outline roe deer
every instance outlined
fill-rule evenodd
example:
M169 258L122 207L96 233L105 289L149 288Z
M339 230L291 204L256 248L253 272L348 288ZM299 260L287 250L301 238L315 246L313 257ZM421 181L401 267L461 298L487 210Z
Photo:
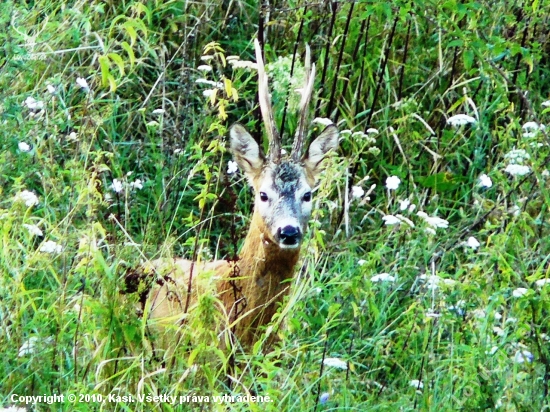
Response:
M310 145L306 155L301 155L303 142L306 135L307 112L314 85L315 65L310 65L310 50L306 45L305 84L301 92L299 120L290 158L282 159L280 138L274 122L268 89L268 85L259 42L255 39L255 50L258 67L259 100L261 112L269 143L268 157L264 156L258 144L242 125L237 123L230 128L230 150L237 164L247 177L255 193L254 210L250 227L237 262L222 260L210 262L196 262L180 259L153 261L152 265L159 274L167 274L149 295L151 317L157 321L164 317L172 323L183 318L185 312L197 301L196 296L202 277L214 274L216 294L222 303L231 328L243 346L249 346L255 342L262 327L270 321L283 297L289 292L290 282L298 259L302 239L311 213L312 203L312 192L316 177L321 170L321 163L327 153L338 146L338 132L335 124L330 124Z

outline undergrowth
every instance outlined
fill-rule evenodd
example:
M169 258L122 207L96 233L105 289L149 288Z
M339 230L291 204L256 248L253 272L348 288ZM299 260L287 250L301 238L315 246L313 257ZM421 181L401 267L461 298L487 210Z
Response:
M550 373L549 346L549 157L547 124L550 110L548 5L544 1L528 3L488 2L272 2L262 13L256 2L69 1L6 2L0 10L1 36L5 52L0 58L0 352L0 406L7 410L247 410L486 410L527 411L547 409ZM287 150L296 124L294 87L303 71L299 63L306 41L317 64L315 117L327 117L337 123L341 134L339 154L330 158L315 194L313 216L291 293L268 330L280 338L272 347L262 338L251 351L222 351L211 326L218 315L216 297L205 293L193 320L175 334L166 351L138 309L138 293L127 293L126 273L153 258L179 256L191 259L229 259L236 255L248 228L253 198L241 174L234 171L226 147L227 128L238 120L261 138L252 41L257 36L264 42L276 115ZM25 404L21 396L64 395L64 402ZM249 396L262 396L270 402L252 402ZM67 400L68 394L77 394L76 404Z

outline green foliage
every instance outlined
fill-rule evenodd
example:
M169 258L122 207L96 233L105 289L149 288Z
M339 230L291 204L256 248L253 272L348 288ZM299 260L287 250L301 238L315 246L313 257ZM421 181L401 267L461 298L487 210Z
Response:
M548 15L544 0L522 5L501 1L331 2L273 1L269 13L260 15L257 2L69 1L38 0L31 2L6 1L0 9L0 38L6 51L0 58L0 317L0 408L24 404L12 395L88 394L82 403L38 404L36 410L435 410L489 410L524 411L548 409L549 371L549 207L548 135L550 83ZM228 173L225 135L230 124L238 120L261 137L255 101L257 91L252 40L262 27L277 124L285 123L283 145L287 150L296 124L296 85L301 84L303 43L309 42L317 67L315 116L332 118L341 130L340 153L329 159L315 195L314 210L293 291L251 353L226 350L227 338L216 330L221 304L207 283L192 314L163 333L147 323L139 313L138 293L127 293L126 275L149 258L179 256L201 260L234 257L248 227L252 197L240 174ZM214 403L213 396L269 396L271 402L259 403L227 398ZM156 395L176 396L182 403L151 398ZM107 400L110 394L137 399ZM207 402L192 396L210 396Z

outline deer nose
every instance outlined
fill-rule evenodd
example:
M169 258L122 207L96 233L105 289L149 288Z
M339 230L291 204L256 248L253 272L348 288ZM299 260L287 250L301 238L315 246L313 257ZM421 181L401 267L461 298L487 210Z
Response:
M285 245L296 245L301 239L301 233L300 228L295 226L288 225L282 228L279 228L279 238L281 242Z

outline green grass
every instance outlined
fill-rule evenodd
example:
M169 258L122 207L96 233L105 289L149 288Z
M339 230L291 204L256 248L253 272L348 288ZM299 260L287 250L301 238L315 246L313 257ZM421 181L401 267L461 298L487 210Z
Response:
M548 6L545 1L510 5L507 1L445 2L338 3L336 9L306 2L271 2L269 24L262 24L266 38L266 60L271 63L276 123L282 123L288 71L296 41L299 54L307 41L317 64L317 116L335 120L342 134L338 156L331 157L314 197L315 207L293 290L268 330L281 338L271 349L262 339L250 352L220 350L211 326L217 314L215 296L204 294L199 310L179 335L174 334L165 352L160 338L136 312L137 295L125 293L125 275L148 259L173 256L207 259L233 257L245 236L253 200L242 175L227 175L226 129L237 120L259 135L255 71L231 66L224 59L230 55L254 61L252 41L258 34L259 10L257 2L61 1L28 2L8 1L0 9L0 39L5 46L0 69L0 407L24 406L17 396L84 394L83 402L28 405L31 410L232 410L320 411L325 410L533 411L548 408L550 281L548 131L524 126L548 124L550 109ZM213 401L213 396L270 396L270 403ZM285 119L284 145L289 147L297 119L290 110ZM446 120L461 113L475 118L474 123L453 127ZM322 364L327 357L347 362L347 370ZM175 405L163 399L137 400L141 396L177 396ZM401 179L396 191L385 187L389 176ZM383 216L396 216L401 224L385 225ZM517 166L529 167L526 176L512 175ZM480 175L491 177L492 187L482 187ZM21 195L25 190L36 194L37 204ZM214 69L208 73L197 68L206 63ZM209 402L192 399L193 395L210 397ZM207 97L204 90L218 89Z

